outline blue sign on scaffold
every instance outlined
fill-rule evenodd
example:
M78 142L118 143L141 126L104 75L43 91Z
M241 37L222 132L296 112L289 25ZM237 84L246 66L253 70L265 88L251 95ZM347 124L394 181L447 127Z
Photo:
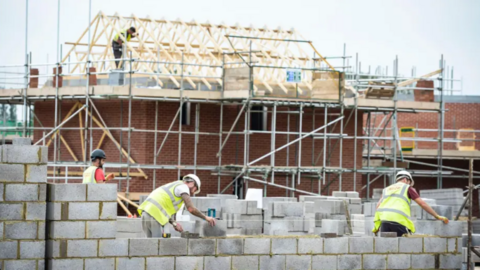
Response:
M299 69L287 69L286 72L286 82L293 83L300 83L301 81L301 70Z

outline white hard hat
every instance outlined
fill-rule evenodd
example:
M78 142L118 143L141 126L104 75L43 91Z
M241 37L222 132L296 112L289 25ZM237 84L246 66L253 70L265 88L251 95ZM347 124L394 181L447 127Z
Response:
M196 192L194 193L195 195L199 193L200 193L201 182L199 178L199 177L194 174L188 174L183 177L183 181L195 181L197 188Z
M400 171L396 174L396 181L399 181L401 179L406 178L410 180L411 182L411 186L414 186L414 182L413 178L409 172L404 170Z

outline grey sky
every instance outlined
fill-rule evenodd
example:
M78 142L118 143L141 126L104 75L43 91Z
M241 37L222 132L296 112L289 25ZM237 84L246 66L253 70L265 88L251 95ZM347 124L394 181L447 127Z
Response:
M343 43L347 43L347 54L354 56L358 51L362 65L362 71L366 71L369 64L373 67L389 65L390 74L393 59L397 54L399 58L400 74L410 74L411 66L417 66L417 76L438 69L440 56L443 52L448 66L455 66L455 76L464 79L463 94L478 94L476 87L476 76L480 76L480 0L466 0L448 1L444 0L352 1L332 0L296 1L271 0L217 1L183 0L179 1L141 0L92 0L92 18L101 10L108 14L118 13L127 16L133 13L141 18L148 15L154 18L182 19L188 21L195 19L200 22L209 21L213 23L241 24L245 26L294 28L306 38L312 40L317 49L324 55L342 55ZM29 0L28 48L33 54L33 62L45 63L48 55L50 62L54 62L57 48L57 0ZM0 0L0 26L4 29L0 52L0 65L24 64L25 36L25 0ZM88 25L88 0L61 0L60 25L60 43L76 41Z

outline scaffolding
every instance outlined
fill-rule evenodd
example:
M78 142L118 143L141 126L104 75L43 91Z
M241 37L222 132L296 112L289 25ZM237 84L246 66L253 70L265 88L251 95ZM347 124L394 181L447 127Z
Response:
M218 193L224 193L242 178L247 188L250 181L262 184L266 196L268 185L284 189L288 197L297 194L328 194L330 185L336 181L341 192L344 174L352 174L354 191L366 190L366 197L370 199L370 185L383 176L384 183L403 167L403 161L432 167L432 170L411 171L413 175L437 178L437 187L442 188L444 175L465 169L443 166L444 144L471 140L444 138L445 94L460 91L453 86L462 82L453 78L453 67L448 71L442 55L438 70L421 76L416 76L416 68L412 69L412 76L401 76L398 71L398 56L393 63L393 74L389 75L388 68L377 67L374 72L363 73L357 53L354 67L349 65L353 57L347 55L345 44L341 56L323 57L310 41L305 39L295 30L274 29L219 25L207 23L161 20L115 15L109 16L99 12L76 42L66 42L71 48L64 57L57 28L57 63L32 63L32 53L25 49L25 64L15 66L0 66L0 72L4 74L3 84L24 86L1 90L0 103L23 104L25 124L21 127L0 127L3 135L8 131L21 131L23 136L31 136L35 130L44 134L35 144L53 145L53 160L47 164L51 169L49 178L53 181L81 179L81 172L88 164L88 153L101 145L106 138L113 141L123 162L108 164L108 168L120 170L116 179L126 182L125 190L119 190L129 196L130 190L129 180L133 177L147 177L145 170L153 170L153 189L157 187L156 170L176 170L179 178L184 170L205 170L218 177ZM438 137L427 137L399 138L398 113L436 113L439 117ZM107 98L128 101L127 127L109 127L94 103ZM402 141L418 142L423 141L438 142L437 165L410 160L401 150ZM138 100L155 101L155 130L137 129L132 121L132 102ZM153 160L148 163L137 163L131 156L131 139L133 133L154 133ZM217 165L197 165L197 147L199 136L215 136L219 138ZM434 87L422 88L439 94L439 102L419 102L402 100L398 95L418 88L413 84L423 79L436 80ZM205 103L220 105L219 132L204 132L200 130L200 106ZM223 148L232 136L243 136L244 148L243 161L228 165L222 162ZM33 103L54 99L54 126L45 128L34 112ZM170 134L178 135L178 160L176 165L158 163L158 158ZM250 159L250 138L252 134L270 134L270 151L257 159ZM167 130L158 130L159 102L177 102L179 106ZM192 164L182 164L182 136L195 136L194 160ZM82 157L76 157L61 132L66 130L78 130L82 148ZM93 88L90 78L107 79L113 72L124 79L124 85L115 89L100 86ZM183 107L195 104L195 131L182 131ZM252 112L270 116L272 126L263 130L250 130ZM305 138L312 138L311 166L302 165L302 143ZM124 42L122 59L114 59L110 42L117 33ZM237 106L238 113L231 127L224 125L224 108L227 104ZM346 156L343 150L345 139L353 142L353 167L343 167ZM122 29L133 24L143 35L128 42L120 33ZM60 119L62 104L66 100L76 101L64 118ZM286 148L286 165L276 165L275 154ZM279 130L276 125L278 115L287 115L287 130ZM287 72L292 70L301 73L301 79L294 83L288 83ZM54 68L53 74L31 74L32 68ZM368 94L391 93L390 99L367 99ZM295 187L307 178L311 181L312 190L303 190ZM60 160L62 143L74 161ZM127 132L126 143L113 137L112 131ZM63 127L68 121L79 116L80 127ZM275 139L279 135L287 135L287 143L277 148ZM104 131L99 143L94 146L92 131ZM366 185L357 190L357 179L359 175L366 175ZM311 129L302 125L306 115L311 115L313 121ZM234 179L222 188L221 176L229 176ZM343 131L353 121L355 134L347 134ZM315 153L315 140L322 140L322 151ZM374 160L392 163L390 167L375 166ZM43 87L31 88L32 80L43 81ZM243 131L234 131L242 118L244 123ZM359 118L366 115L366 125L359 126ZM323 117L320 128L314 123L317 116ZM270 158L269 165L258 165L259 161ZM121 70L115 70L115 60L120 61ZM165 134L162 142L158 140L158 134ZM328 88L328 95L317 94ZM290 146L296 146L295 153L290 153ZM31 127L30 119L40 126ZM289 163L291 155L295 157L293 165ZM361 156L364 166L357 165ZM316 181L318 185L317 193L313 192ZM358 141L364 146L357 150ZM290 122L297 119L295 128ZM338 160L332 161L335 152ZM178 122L178 130L172 129ZM24 73L13 70L23 69Z

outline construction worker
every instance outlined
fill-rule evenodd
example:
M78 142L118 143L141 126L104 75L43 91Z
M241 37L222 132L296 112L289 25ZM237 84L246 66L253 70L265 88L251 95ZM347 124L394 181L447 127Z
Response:
M422 208L431 215L447 224L448 220L446 217L440 216L425 202L420 197L416 190L413 188L414 184L414 181L410 173L406 171L399 171L396 175L396 183L385 188L381 197L377 205L374 221L374 229L371 231L376 234L379 230L382 232L396 232L398 237L407 234L415 232L414 224L411 220L411 207L410 209L411 200L413 200Z
M177 213L183 204L185 202L185 207L191 214L207 221L211 226L215 226L216 222L214 218L205 216L202 212L195 208L193 204L190 196L199 193L201 184L199 177L193 174L184 175L183 180L175 181L162 186L154 190L140 206L138 209L138 213L142 216L142 226L145 233L148 238L158 238L162 236L163 232L163 227L169 222L177 232L182 232L183 230L182 226L173 219L172 216Z
M123 39L119 36L122 35L124 39L128 42L129 41L133 38L137 36L136 30L133 26L128 29L121 30L120 33L117 33L112 41L112 46L113 52L115 59L119 59L123 57L122 56L123 52L122 53ZM120 66L119 68L120 62L121 61L115 61L116 67L117 69L122 67Z
M100 149L94 149L91 154L91 162L92 162L91 166L84 171L83 176L83 184L98 183L102 183L114 179L114 174L112 173L105 177L104 173L103 168L106 158L105 152Z

